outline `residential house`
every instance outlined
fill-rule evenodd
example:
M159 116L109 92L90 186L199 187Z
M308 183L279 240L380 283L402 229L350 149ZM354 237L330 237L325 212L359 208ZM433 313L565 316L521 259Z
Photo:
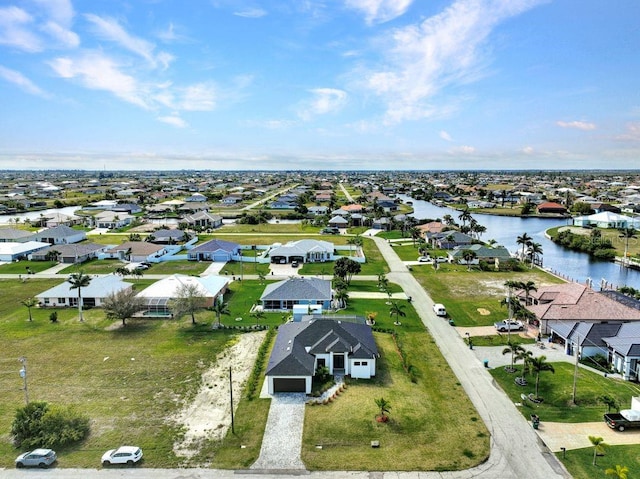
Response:
M172 314L171 300L179 297L181 290L186 287L194 287L198 295L203 298L202 303L203 307L210 307L214 305L215 301L221 301L228 288L229 279L221 276L211 275L201 277L175 274L155 282L136 295L144 300L146 315L156 315L167 316Z
M151 232L148 237L148 241L152 243L159 244L176 244L185 241L185 234L188 239L189 235L182 230L178 229L162 229Z
M333 216L328 222L328 226L338 228L347 228L349 225L349 221L343 217L341 216Z
M448 231L444 231L430 235L427 238L433 247L443 249L453 249L457 247L466 247L472 244L474 240L470 235L454 230L450 230Z
M125 261L140 262L146 262L153 261L157 262L159 258L167 253L166 247L148 242L136 241L126 241L105 251L107 259L117 259Z
M131 215L137 214L142 212L142 208L135 203L119 203L113 207L112 211L116 212L120 212L127 213Z
M564 215L568 214L567 208L560 204L555 202L544 202L537 206L536 209L537 213L542 215L547 214L560 215Z
M637 381L640 377L640 322L622 324L616 335L612 337L605 337L601 340L607 345L609 353L609 360L615 370L621 373L624 379Z
M601 292L596 292L584 285L577 283L565 283L553 285L542 286L536 291L529 292L529 299L532 304L524 306L536 316L542 334L549 333L548 321L555 321L613 322L640 321L640 310L626 305ZM525 297L523 292L517 294L521 300Z
M223 217L219 215L212 214L206 211L198 211L194 213L187 215L183 217L182 221L188 224L192 228L200 228L204 229L217 228L223 225Z
M99 244L88 242L73 244L65 244L53 245L35 252L31 254L31 260L36 261L45 261L49 260L50 251L56 252L56 261L67 264L82 263L91 259L98 257L98 254L108 250L108 245Z
M109 210L110 211L104 211L97 214L93 217L93 223L96 228L115 229L121 228L130 224L135 218L127 213L117 212Z
M238 195L229 195L221 199L221 203L225 205L234 205L242 201L242 196Z
M62 244L74 244L86 240L86 232L73 229L65 225L61 225L53 228L46 229L34 234L31 238L34 241L40 241L55 245Z
M25 242L0 242L0 262L12 262L23 259L27 259L31 254L50 246L50 244L42 241L29 241Z
M200 193L194 193L189 197L184 200L187 202L206 202L208 198L204 195Z
M225 262L232 260L233 256L241 256L241 247L238 243L215 239L206 242L188 250L188 259L192 261L202 261Z
M0 242L25 242L30 240L33 234L32 232L24 230L7 227L0 227Z
M590 227L619 229L624 228L640 228L640 219L633 218L628 216L607 211L587 216L577 217L573 219L573 226Z
M460 264L469 264L476 265L481 262L494 263L497 265L501 262L514 261L507 249L503 246L498 246L492 247L481 244L472 244L467 246L458 246L448 254L450 261L459 263ZM472 251L475 255L474 259L468 262L464 258L464 251Z
M384 217L374 218L372 221L372 225L370 226L374 229L389 231L392 227L392 221L387 217L382 216Z
M311 206L309 207L308 208L308 213L313 215L316 216L324 215L328 213L329 209L327 206Z
M79 224L82 220L80 217L73 215L67 215L60 213L52 213L54 214L44 215L45 226L48 228L53 228L57 226L64 225L70 226L75 224Z
M263 310L268 311L275 311L292 310L294 305L301 304L313 305L318 304L322 305L323 309L330 309L332 297L331 281L313 277L309 278L297 277L293 277L266 286L260 300Z
M311 393L312 379L319 367L328 367L330 374L342 374L360 379L368 379L376 375L376 362L379 355L371 329L368 325L325 319L287 323L279 327L275 343L270 356L266 371L269 394L281 392L298 392Z
M333 261L335 247L333 243L325 241L308 239L291 241L283 245L272 247L269 252L271 263L275 263L282 264L297 261L301 263L311 263Z
M123 281L121 277L114 274L92 277L88 286L82 287L80 293L82 300L82 306L86 308L102 306L105 298L112 294L131 289L134 285ZM77 307L79 291L70 287L73 285L66 281L35 296L39 301L40 307Z
M446 225L439 221L433 221L422 224L415 226L419 230L422 237L425 238L429 235L438 234L436 233L441 233Z

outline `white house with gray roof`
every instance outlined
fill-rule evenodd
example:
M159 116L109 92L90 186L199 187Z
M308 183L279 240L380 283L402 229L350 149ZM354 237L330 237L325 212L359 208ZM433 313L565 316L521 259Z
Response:
M292 310L294 305L322 305L322 309L329 309L331 304L332 296L331 281L318 278L312 278L294 277L267 285L260 299L264 311L275 311Z
M283 264L298 261L301 263L312 263L333 261L335 248L334 244L326 241L309 239L302 239L304 240L291 241L286 244L272 247L269 252L271 263Z
M369 325L326 319L319 319L308 321L287 323L279 327L275 343L267 366L266 375L269 395L280 392L303 392L310 395L312 388L312 379L318 367L327 367L330 374L342 374L360 379L369 379L376 375L376 362L379 355L371 329Z
M132 288L133 284L123 281L121 277L114 274L104 276L92 277L91 281L88 286L81 288L81 294L83 307L100 307L106 297L124 290L128 290ZM76 307L78 304L78 289L71 289L71 284L66 281L37 295L36 296L41 307Z
M11 262L21 259L26 259L33 253L48 247L49 243L38 241L28 241L26 242L4 242L0 243L0 261Z
M53 228L46 229L34 234L31 239L34 241L40 241L55 245L62 244L71 244L78 243L86 239L86 232L81 230L76 230L66 225L60 225Z

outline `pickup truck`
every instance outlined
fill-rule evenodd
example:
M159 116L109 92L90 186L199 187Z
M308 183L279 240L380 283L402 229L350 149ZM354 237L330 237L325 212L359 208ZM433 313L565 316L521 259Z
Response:
M634 410L623 410L618 413L610 413L604 414L604 419L607 425L611 428L622 432L626 429L635 428L640 428L640 411Z
M496 330L500 332L515 331L521 331L524 329L524 325L521 321L517 320L512 320L506 319L501 321L494 323Z

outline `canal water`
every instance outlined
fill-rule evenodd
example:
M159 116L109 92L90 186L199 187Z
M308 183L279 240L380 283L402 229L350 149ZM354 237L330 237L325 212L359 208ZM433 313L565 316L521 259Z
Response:
M543 249L543 266L567 279L585 284L588 280L592 280L592 286L595 290L599 290L603 282L607 282L607 288L614 287L629 286L640 290L640 272L622 267L614 262L598 261L592 260L587 254L571 251L557 245L545 237L545 230L556 226L571 224L571 219L522 218L479 214L473 214L474 219L488 230L480 236L482 241L488 241L494 238L497 243L504 246L513 253L521 249L521 245L517 245L517 237L526 232L536 242L541 244ZM398 195L402 201L412 201L414 212L412 216L418 219L440 219L447 214L452 216L456 222L460 223L460 211L451 208L437 206L429 202L421 200L416 200L404 195Z

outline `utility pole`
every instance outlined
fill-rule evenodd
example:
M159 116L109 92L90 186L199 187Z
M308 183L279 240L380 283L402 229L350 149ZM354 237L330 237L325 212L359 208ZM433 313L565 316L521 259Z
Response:
M579 363L579 335L576 334L576 347L574 352L575 354L574 376L573 379L572 402L575 406L576 404L577 379Z
M24 381L24 385L23 390L24 390L26 406L27 405L29 404L28 390L27 379L27 360L25 356L19 358L19 360L22 364L22 368L19 372Z
M229 367L229 381L230 399L231 421L231 425L232 433L235 434L234 423L234 417L233 398L233 394L232 373L232 369L230 365Z

